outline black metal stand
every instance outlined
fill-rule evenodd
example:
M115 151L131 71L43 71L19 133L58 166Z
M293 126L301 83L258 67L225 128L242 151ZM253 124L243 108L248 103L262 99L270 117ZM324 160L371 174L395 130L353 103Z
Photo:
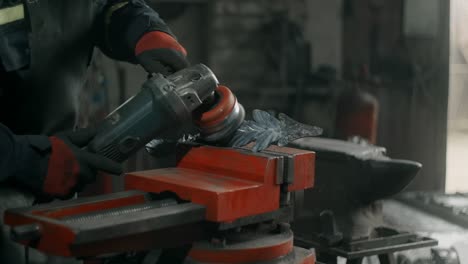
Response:
M316 240L296 236L295 241L295 245L306 248L315 248L317 253L317 260L322 263L329 264L337 264L337 257L342 257L347 259L347 264L362 264L364 257L378 256L380 264L396 264L396 259L394 253L396 252L413 249L436 246L437 245L437 241L433 239L419 236L415 234L398 231L386 228L382 228L379 233L379 236L375 238L360 239L347 242L343 241L334 246L328 246L323 243Z

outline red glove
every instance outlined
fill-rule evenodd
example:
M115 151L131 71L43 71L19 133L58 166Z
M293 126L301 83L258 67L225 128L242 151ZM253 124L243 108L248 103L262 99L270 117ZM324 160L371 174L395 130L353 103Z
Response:
M44 180L43 188L43 192L54 197L65 197L76 192L81 190L85 185L94 181L98 171L104 171L113 174L122 174L122 169L121 164L99 155L91 153L83 149L95 135L95 129L82 129L75 132L66 132L49 138L52 148L48 163L47 174Z
M138 62L150 73L159 73L166 75L176 72L189 66L189 62L186 58L187 53L185 49L179 44L175 38L168 34L160 31L152 31L145 34L138 42L135 49L135 54Z

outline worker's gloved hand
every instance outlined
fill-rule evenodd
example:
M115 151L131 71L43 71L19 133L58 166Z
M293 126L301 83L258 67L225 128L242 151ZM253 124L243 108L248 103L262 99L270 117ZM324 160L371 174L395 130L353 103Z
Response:
M51 145L51 153L49 157L47 174L44 180L43 189L44 193L56 197L66 197L82 189L85 185L94 181L98 171L102 171L114 174L122 174L122 169L121 164L99 155L91 153L83 149L92 139L96 135L96 130L91 128L74 131L61 133L49 138Z
M135 49L135 53L138 63L142 65L149 73L160 73L166 76L185 68L189 66L189 63L186 57L187 53L185 49L179 44L175 38L165 32L157 31L153 31L145 34L138 42Z

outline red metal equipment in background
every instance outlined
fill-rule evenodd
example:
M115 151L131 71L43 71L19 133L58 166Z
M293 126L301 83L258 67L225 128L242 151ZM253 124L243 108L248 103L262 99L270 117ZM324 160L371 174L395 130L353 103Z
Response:
M377 136L378 110L378 102L375 97L368 93L356 88L342 94L339 98L336 117L336 133L338 138L346 140L354 136L359 136L369 141L370 143L375 144Z
M309 151L273 146L260 153L252 153L249 148L235 149L196 145L181 145L178 150L183 153L177 167L130 173L126 175L126 192L83 198L27 208L10 210L5 213L5 223L12 226L12 237L17 241L51 255L84 258L99 256L110 253L149 250L157 248L170 248L193 244L186 263L254 263L258 262L310 264L315 262L314 250L293 247L293 235L288 223L293 216L291 193L314 187L315 154Z
M354 136L358 136L364 138L372 144L376 144L377 137L379 104L377 98L367 91L369 87L374 88L379 84L372 79L367 65L363 65L358 75L352 83L352 87L342 92L338 99L336 118L335 129L337 138L347 140Z

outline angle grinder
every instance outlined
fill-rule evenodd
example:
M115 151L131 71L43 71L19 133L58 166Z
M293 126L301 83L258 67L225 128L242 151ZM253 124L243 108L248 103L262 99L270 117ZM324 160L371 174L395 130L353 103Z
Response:
M88 146L88 150L102 155L118 162L123 162L153 139L164 135L177 134L186 127L195 124L199 128L202 139L208 142L220 141L231 136L244 120L245 112L232 92L226 86L220 86L216 77L208 67L202 64L198 64L175 73L166 77L157 73L145 82L140 92L128 100L105 118L97 127L98 133Z

